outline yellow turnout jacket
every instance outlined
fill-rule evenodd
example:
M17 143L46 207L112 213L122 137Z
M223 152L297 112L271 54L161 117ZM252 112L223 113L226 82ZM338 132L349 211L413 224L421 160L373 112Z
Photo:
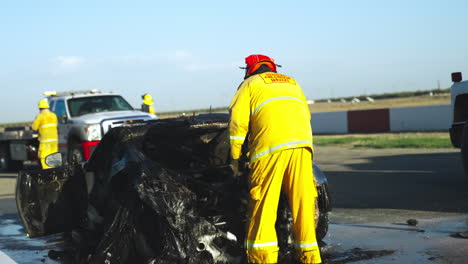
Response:
M39 134L39 139L40 143L54 143L54 142L58 143L58 127L57 129L58 123L57 117L54 112L48 111L42 111L35 119L32 125L32 130L38 130Z
M229 126L231 149L231 155L233 159L238 159L241 155L241 148L248 133L249 151L248 155L252 163L280 150L294 148L307 147L313 150L312 143L312 131L310 122L311 116L306 99L301 88L294 79L288 76L272 72L261 73L248 78L241 84L230 105L231 118Z

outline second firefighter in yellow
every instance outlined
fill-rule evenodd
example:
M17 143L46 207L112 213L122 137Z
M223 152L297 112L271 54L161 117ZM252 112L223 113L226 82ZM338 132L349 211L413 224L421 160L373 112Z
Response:
M317 191L314 182L312 166L313 147L312 142L312 132L310 122L310 113L306 99L301 88L293 78L276 73L276 65L273 59L263 55L250 55L246 60L246 72L245 79L239 87L230 105L231 118L229 126L231 150L234 171L237 171L238 161L241 155L241 148L248 134L248 155L250 162L249 188L250 192L249 219L245 244L247 256L249 263L277 263L279 250L275 226L278 205L281 189L287 194L293 217L293 228L298 260L302 263L322 263L316 239L314 219Z
M39 144L38 157L40 160L43 169L51 168L45 162L45 157L53 153L58 152L58 123L57 116L53 112L49 110L49 105L46 99L42 99L39 104L40 113L36 117L32 125L32 129L38 130L39 136Z
M145 112L152 114L155 114L155 112L153 104L154 103L153 100L152 96L148 94L144 94L143 96L142 94L142 100L143 98L142 105L142 111Z

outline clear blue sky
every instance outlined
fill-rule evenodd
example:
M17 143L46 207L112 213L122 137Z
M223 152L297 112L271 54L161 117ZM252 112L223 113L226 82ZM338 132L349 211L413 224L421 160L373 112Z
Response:
M412 90L426 90L436 88L439 80L442 88L451 86L450 72L461 71L468 80L468 0L366 1L355 0L317 1L153 1L32 1L2 1L0 8L0 86L1 92L0 123L32 120L37 113L37 103L45 90L61 91L70 90L98 89L122 94L135 107L139 107L141 94L148 92L154 96L156 111L165 111L227 106L243 76L242 66L247 55L257 53L269 55L284 67L278 70L295 78L301 85L307 97L311 99Z

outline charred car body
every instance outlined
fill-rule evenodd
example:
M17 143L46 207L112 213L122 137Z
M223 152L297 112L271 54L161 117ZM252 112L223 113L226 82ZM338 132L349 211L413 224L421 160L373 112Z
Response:
M46 170L21 172L18 178L16 194L18 210L26 230L31 238L62 232L72 231L73 250L71 254L75 263L245 263L243 245L248 193L245 177L233 177L229 164L229 140L226 120L200 119L167 119L153 121L147 124L139 124L114 128L105 136L89 160L85 164L72 165ZM319 195L317 205L317 240L323 239L328 229L328 213L331 209L326 178L318 167L314 165L314 172ZM291 257L293 249L288 246L291 234L291 219L286 200L282 198L278 212L277 229L281 248L280 261L286 261Z

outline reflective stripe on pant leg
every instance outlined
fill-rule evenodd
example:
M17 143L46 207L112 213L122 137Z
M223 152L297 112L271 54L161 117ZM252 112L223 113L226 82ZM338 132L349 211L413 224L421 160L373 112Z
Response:
M317 192L313 178L312 159L312 154L309 148L297 148L290 150L291 155L290 162L287 167L283 183L283 187L288 197L293 219L293 227L295 242L295 246L297 250L299 260L303 263L321 263L320 251L317 244L315 230L315 200L317 196Z
M256 243L256 241L252 241L246 240L245 245L247 255L248 263L277 263L279 249L278 246L278 242Z
M320 250L318 246L316 239L312 241L295 241L295 244L294 244L296 251L297 258L301 263L306 264L310 264L321 263L321 259ZM310 228L314 230L314 236L315 234L315 228ZM315 227L315 224L311 225Z
M285 162L281 155L281 151L270 156L254 162L251 166L252 172L249 178L250 197L249 208L249 221L247 230L246 243L247 258L250 263L277 263L279 247L278 246L275 226L277 214L277 210L285 168L287 161Z

